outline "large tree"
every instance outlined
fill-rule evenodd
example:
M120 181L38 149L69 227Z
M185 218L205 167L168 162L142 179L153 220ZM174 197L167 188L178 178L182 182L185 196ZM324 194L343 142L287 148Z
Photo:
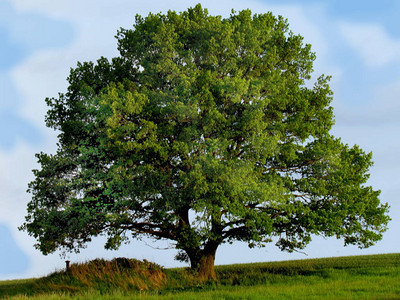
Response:
M388 205L379 203L379 192L365 185L372 157L357 146L350 147L328 133L334 121L330 104L332 93L328 85L328 77L322 76L312 85L310 81L315 55L301 37L290 32L286 20L270 13L253 15L249 10L234 12L226 19L208 14L207 10L198 5L182 13L150 14L144 18L137 16L132 30L121 29L117 35L119 56L110 60L101 57L96 63L85 62L70 71L68 92L47 100L49 108L46 120L47 126L59 130L57 154L37 154L41 168L34 171L35 178L28 187L32 197L25 223L20 227L38 240L37 246L45 255L59 249L77 251L97 235L107 235L106 248L116 249L131 236L138 238L144 235L173 241L179 252L176 258L189 261L202 279L215 278L214 261L218 246L225 242L244 241L251 247L264 245L273 240L281 250L294 251L306 247L312 235L333 236L344 239L344 243L367 247L381 238L388 221Z

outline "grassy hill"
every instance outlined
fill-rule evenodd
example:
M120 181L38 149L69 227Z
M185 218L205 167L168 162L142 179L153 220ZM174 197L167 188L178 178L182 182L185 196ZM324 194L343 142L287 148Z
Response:
M195 275L189 269L164 269L153 263L122 258L107 261L99 259L81 264L72 264L69 272L61 271L42 278L21 280L4 281L0 282L0 298L4 299L214 299L378 299L400 299L400 254L356 256L288 261L216 266L218 281L199 285Z

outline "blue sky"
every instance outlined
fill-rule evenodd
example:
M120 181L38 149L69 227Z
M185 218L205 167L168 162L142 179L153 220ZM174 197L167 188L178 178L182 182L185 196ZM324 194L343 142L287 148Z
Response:
M37 167L34 154L41 151L53 153L57 141L55 133L44 126L44 116L46 112L45 98L55 96L66 89L66 79L70 68L75 66L78 61L94 61L101 56L112 57L117 54L114 36L119 27L129 28L133 23L135 14L145 15L170 9L181 11L199 2L213 14L228 16L232 8L238 10L249 8L255 13L264 13L270 11L288 18L291 30L302 35L316 53L315 78L322 74L332 75L331 87L334 92L333 104L337 123L331 132L350 145L358 144L367 152L372 151L375 163L369 183L376 189L382 189L381 200L390 204L392 220L383 240L373 247L363 250L353 247L343 247L340 240L315 238L305 252L309 255L282 253L271 244L265 248L249 250L246 245L238 243L222 247L218 250L216 264L258 261L294 259L298 258L400 252L399 232L400 228L400 207L398 197L400 190L400 181L398 175L400 163L397 157L400 152L400 71L400 2L395 0L344 1L340 0L321 1L271 0L172 1L92 0L0 0L0 242L0 280L44 275L64 266L64 262L58 254L43 256L33 248L34 240L16 229L23 221L29 196L26 192L27 184L32 178L31 170ZM102 250L102 239L97 239L78 255L74 254L69 257L74 262L100 257L108 258L122 256L149 259L167 267L179 265L173 260L175 250L153 250L166 244L153 244L150 240L142 242L133 241L116 252Z
M34 13L20 13L16 12L14 7L7 0L0 3L0 39L1 43L0 54L0 82L1 86L0 109L0 146L7 149L12 149L19 138L31 144L37 144L41 142L41 133L35 125L30 123L18 114L18 108L23 104L23 100L19 96L18 91L9 75L10 70L22 62L34 53L43 49L55 48L64 46L72 39L73 31L71 27L68 23L52 19L42 15Z

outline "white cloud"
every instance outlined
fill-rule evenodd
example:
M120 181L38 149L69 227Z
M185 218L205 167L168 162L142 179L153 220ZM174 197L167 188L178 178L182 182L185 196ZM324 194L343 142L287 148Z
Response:
M364 61L364 64L370 67L382 67L392 63L400 63L400 41L393 38L388 34L384 27L378 24L359 24L355 23L341 22L339 25L340 32L347 42L351 46L357 51Z

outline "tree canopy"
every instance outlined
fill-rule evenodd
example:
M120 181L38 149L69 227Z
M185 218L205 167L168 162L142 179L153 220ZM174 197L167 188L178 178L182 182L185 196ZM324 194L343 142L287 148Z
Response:
M70 73L68 90L56 98L46 99L49 108L46 119L47 126L59 132L58 150L55 154L37 153L40 169L34 171L35 178L28 186L32 196L25 223L20 227L38 240L36 247L45 255L59 249L78 251L95 236L107 235L106 248L115 249L132 237L148 236L173 241L179 252L176 258L189 261L203 279L214 278L214 259L218 246L225 242L244 241L251 247L264 245L273 241L282 250L293 251L304 248L311 240L312 235L343 238L345 243L368 247L381 238L389 219L387 204L380 204L379 192L366 185L372 157L357 146L347 146L329 133L333 124L332 93L328 85L329 77L322 76L310 84L315 55L300 35L295 35L289 30L287 21L270 13L253 15L249 10L234 12L227 18L209 15L207 10L198 5L180 13L150 14L146 17L137 16L133 29L121 29L117 35L119 56L110 60L102 57L96 62L79 63Z

